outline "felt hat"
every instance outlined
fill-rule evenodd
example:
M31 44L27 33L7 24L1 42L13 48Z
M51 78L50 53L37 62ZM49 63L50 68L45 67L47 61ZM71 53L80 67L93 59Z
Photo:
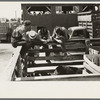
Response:
M34 31L33 30L29 31L26 33L29 37L31 39L35 39L36 38L36 34L38 34Z

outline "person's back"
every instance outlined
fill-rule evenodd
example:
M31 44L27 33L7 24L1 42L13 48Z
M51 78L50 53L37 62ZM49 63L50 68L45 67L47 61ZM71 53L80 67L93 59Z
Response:
M44 27L42 28L39 30L38 29L39 40L40 40L45 43L49 42L50 38L50 34L49 30L48 30Z
M66 28L64 27L58 27L56 28L55 29L55 33L53 33L57 35L56 36L55 38L60 39L68 40L69 38L68 32Z
M48 30L44 27L39 30L38 31L39 40L43 43L43 48L45 49L49 49L48 43L50 40L50 34L49 30ZM48 52L46 52L46 56L49 56L51 54ZM49 63L50 63L50 60L45 60Z
M62 34L65 38L67 41L69 38L68 31L65 27L61 27L61 29L63 33Z
M62 45L61 46L61 47L65 55L65 56L69 54L66 53L66 48L65 43L69 38L68 32L66 28L64 27L62 27L58 26L60 27L55 27L53 32L52 39L54 41ZM53 45L53 48L57 48L57 46L55 45Z

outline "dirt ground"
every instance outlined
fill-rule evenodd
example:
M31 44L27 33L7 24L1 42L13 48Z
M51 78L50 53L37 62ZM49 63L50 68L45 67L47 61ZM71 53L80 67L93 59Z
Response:
M15 47L14 49L10 43L9 44L5 43L0 43L0 73L2 73L2 72L6 67L9 62L9 61L12 56L13 51L14 53Z

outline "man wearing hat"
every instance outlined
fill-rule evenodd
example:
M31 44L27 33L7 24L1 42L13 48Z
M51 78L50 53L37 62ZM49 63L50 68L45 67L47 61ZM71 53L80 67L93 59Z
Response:
M23 63L25 64L25 62L26 54L29 48L34 47L33 41L32 43L31 41L35 40L35 39L37 36L36 37L37 33L33 30L31 28L31 21L29 20L25 20L22 25L19 26L15 29L14 30L12 34L11 42L13 47L16 48L18 46L22 46L22 48L20 52ZM26 65L23 69L23 74L25 77L26 73ZM34 64L34 61L31 63ZM34 54L33 55L34 57Z
M29 20L25 20L22 25L19 26L15 29L14 30L12 34L11 42L13 47L15 48L20 45L22 45L22 48L20 54L21 52L21 55L22 59L24 55L31 46L31 43L27 42L28 41L28 37L26 33L29 31L31 31L31 21Z

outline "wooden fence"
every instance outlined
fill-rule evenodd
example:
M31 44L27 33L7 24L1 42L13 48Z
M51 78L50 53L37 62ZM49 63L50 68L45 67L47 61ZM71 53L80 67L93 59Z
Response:
M33 70L39 70L42 68L44 69L42 70L55 70L56 66L61 65L69 65L75 67L75 66L79 67L84 68L83 63L84 61L83 56L85 53L87 48L88 50L90 46L91 48L92 46L92 44L98 42L96 43L100 42L100 38L95 38L93 39L84 39L70 40L66 41L66 50L72 53L69 57L68 56L65 60L64 57L64 56L59 55L59 56L41 57L36 57L28 56L26 57L26 61L32 61L34 60L40 62L38 63L37 63L33 66L27 66L27 71L31 68L38 68ZM0 76L0 81L10 81L19 80L17 79L25 81L26 80L49 80L47 79L51 80L55 80L57 77L57 80L63 80L61 79L68 80L75 80L73 79L80 80L78 79L82 80L83 79L84 81L86 77L86 81L87 80L92 77L95 81L95 77L99 77L100 75L98 73L89 75L77 75L73 76L75 75L69 76L71 75L67 76L68 75L62 76L54 76L54 79L52 76L48 76L51 78L46 77L45 79L45 77L40 79L38 76L38 78L32 77L23 77L23 66L21 61L20 52L20 51L22 47L21 46L17 47L15 52L8 65L4 71ZM57 51L61 52L63 51L59 48L57 49L38 49L32 50L34 49L29 49L27 53L31 53L31 54L38 51L39 53L52 52ZM77 46L72 47L76 43L80 43L81 42L85 45L83 46L79 47ZM51 63L45 63L43 62L41 63L42 60L53 60L53 62ZM17 78L15 71L16 70L17 70L18 76ZM72 46L70 44L67 48L68 43L69 44L72 43ZM50 45L54 44L56 43L50 43ZM73 54L72 52L74 52L76 53L74 54ZM35 43L38 44L39 46L39 43ZM94 78L93 76L91 75L95 75L94 76ZM100 44L97 45L100 46ZM78 59L75 58L77 57ZM81 52L83 53L80 53Z

